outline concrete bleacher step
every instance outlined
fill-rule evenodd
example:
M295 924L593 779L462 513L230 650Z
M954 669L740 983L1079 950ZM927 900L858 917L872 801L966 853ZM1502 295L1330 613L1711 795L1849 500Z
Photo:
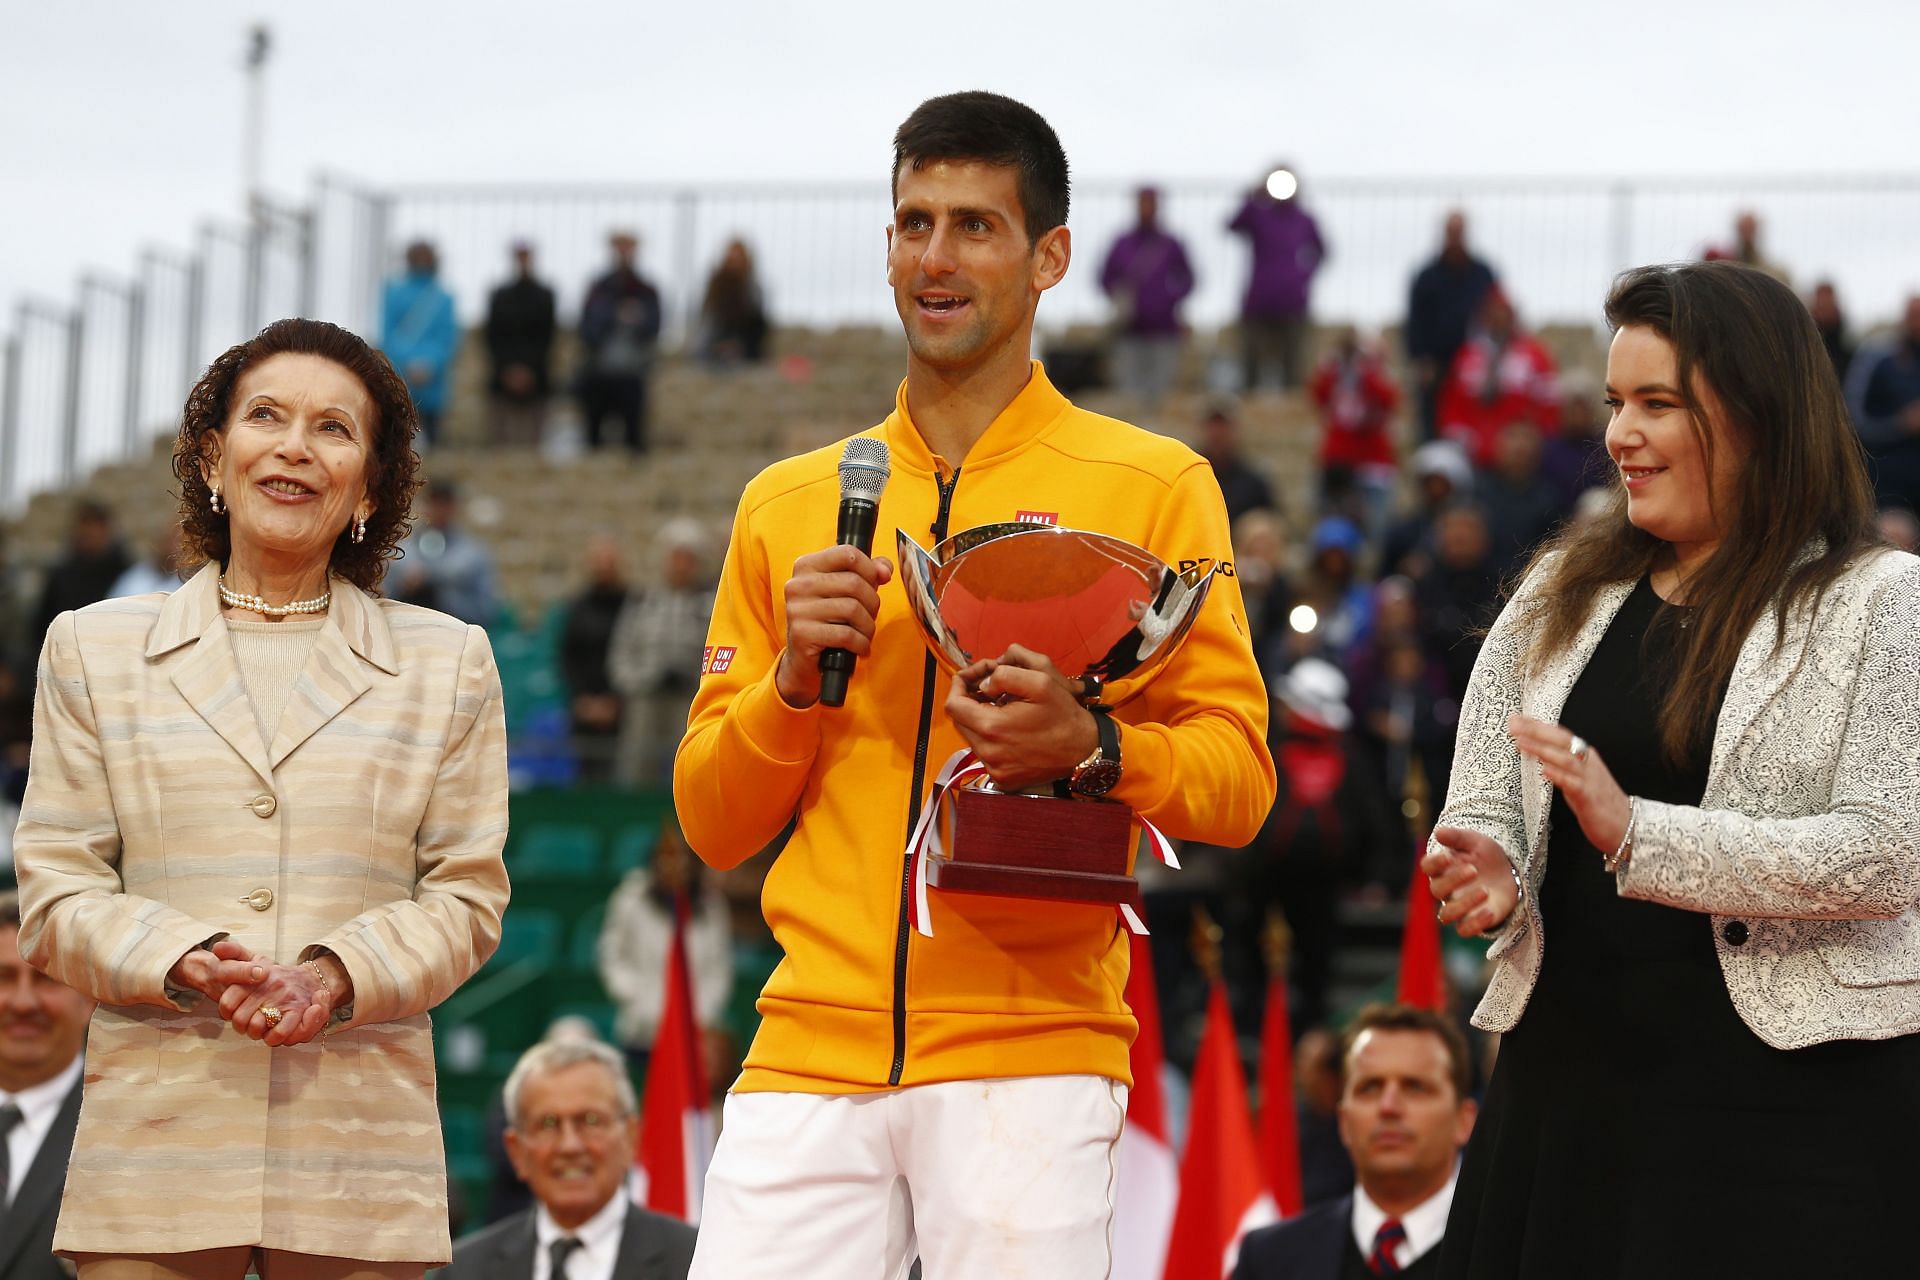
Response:
M904 341L891 327L850 327L819 331L788 329L775 334L774 358L761 367L715 372L677 354L662 357L652 387L653 450L638 459L610 449L560 460L531 448L500 448L486 443L485 352L471 336L458 358L443 446L425 454L424 477L452 479L468 492L470 522L496 549L499 591L521 617L533 618L580 589L585 541L596 531L610 532L628 547L628 570L643 585L658 565L652 539L669 519L692 516L708 530L717 558L741 490L754 473L777 458L817 448L873 425L889 412L904 365ZM102 467L73 491L38 495L8 529L10 557L17 566L45 567L61 554L74 502L81 495L104 499L120 513L123 534L136 545L174 511L170 439L159 439L148 456ZM1247 396L1234 406L1246 451L1271 477L1295 537L1304 536L1313 515L1317 414L1303 394ZM1160 406L1149 406L1112 389L1093 389L1076 397L1088 409L1143 424L1191 444L1216 395L1204 389L1205 359L1220 342L1195 340L1181 384ZM1550 327L1542 336L1566 367L1590 370L1604 363L1604 351L1591 329ZM561 335L554 386L567 388L578 353L571 334ZM555 424L578 417L563 396L553 414ZM1100 330L1076 336L1097 341Z

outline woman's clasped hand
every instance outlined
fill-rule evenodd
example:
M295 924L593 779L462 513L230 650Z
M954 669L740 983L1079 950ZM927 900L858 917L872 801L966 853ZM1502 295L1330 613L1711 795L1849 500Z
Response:
M208 948L193 950L177 962L170 977L175 986L199 992L217 1004L223 1018L242 1034L275 1047L305 1043L320 1035L331 1017L336 995L308 965L283 965L256 955L232 939L221 939Z

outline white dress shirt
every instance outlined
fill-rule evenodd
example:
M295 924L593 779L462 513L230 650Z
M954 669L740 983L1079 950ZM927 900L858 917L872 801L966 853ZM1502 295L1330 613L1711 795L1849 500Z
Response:
M1398 1216L1407 1237L1395 1250L1395 1258L1402 1270L1440 1243L1443 1236L1457 1181L1457 1164L1455 1171L1441 1190L1413 1209ZM1352 1231L1362 1257L1371 1257L1375 1238L1379 1229L1391 1216L1372 1201L1361 1187L1355 1185L1352 1218Z
M543 1204L536 1206L536 1247L532 1280L556 1280L550 1274L550 1244L569 1235L580 1241L582 1247L570 1254L565 1266L566 1280L612 1280L630 1197L627 1186L623 1184L600 1211L574 1231L564 1231L553 1219Z
M19 1107L23 1117L7 1137L10 1176L5 1190L5 1203L10 1204L17 1195L42 1143L50 1130L67 1095L80 1080L83 1059L77 1055L67 1068L51 1079L15 1094L0 1090L0 1107L10 1103Z

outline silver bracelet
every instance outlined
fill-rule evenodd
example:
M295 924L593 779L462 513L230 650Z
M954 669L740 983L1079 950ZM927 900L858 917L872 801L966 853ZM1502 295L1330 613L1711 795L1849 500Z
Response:
M1525 885L1513 863L1509 859L1507 866L1516 888L1516 909L1524 906L1526 899L1526 890Z
M1609 874L1616 874L1631 857L1635 825L1637 818L1638 796L1629 796L1630 806L1628 822L1620 844L1613 854L1603 858L1603 868Z

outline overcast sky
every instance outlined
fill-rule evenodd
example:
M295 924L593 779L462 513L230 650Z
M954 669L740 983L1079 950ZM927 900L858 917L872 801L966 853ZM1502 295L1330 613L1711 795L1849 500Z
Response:
M325 4L0 0L0 178L8 197L0 254L0 330L27 293L66 303L83 268L125 272L142 244L184 247L200 220L240 209L244 31L267 20L275 38L267 79L267 185L300 196L320 170L380 183L431 180L883 179L892 127L923 97L960 88L991 87L1031 102L1056 125L1079 177L1246 179L1281 155L1312 176L1474 174L1603 176L1911 172L1920 168L1920 96L1913 69L1920 38L1920 3L1904 0L1559 3L1512 0L1276 0L1255 4L1129 0L929 5L733 0L680 4L502 0L334 0Z

